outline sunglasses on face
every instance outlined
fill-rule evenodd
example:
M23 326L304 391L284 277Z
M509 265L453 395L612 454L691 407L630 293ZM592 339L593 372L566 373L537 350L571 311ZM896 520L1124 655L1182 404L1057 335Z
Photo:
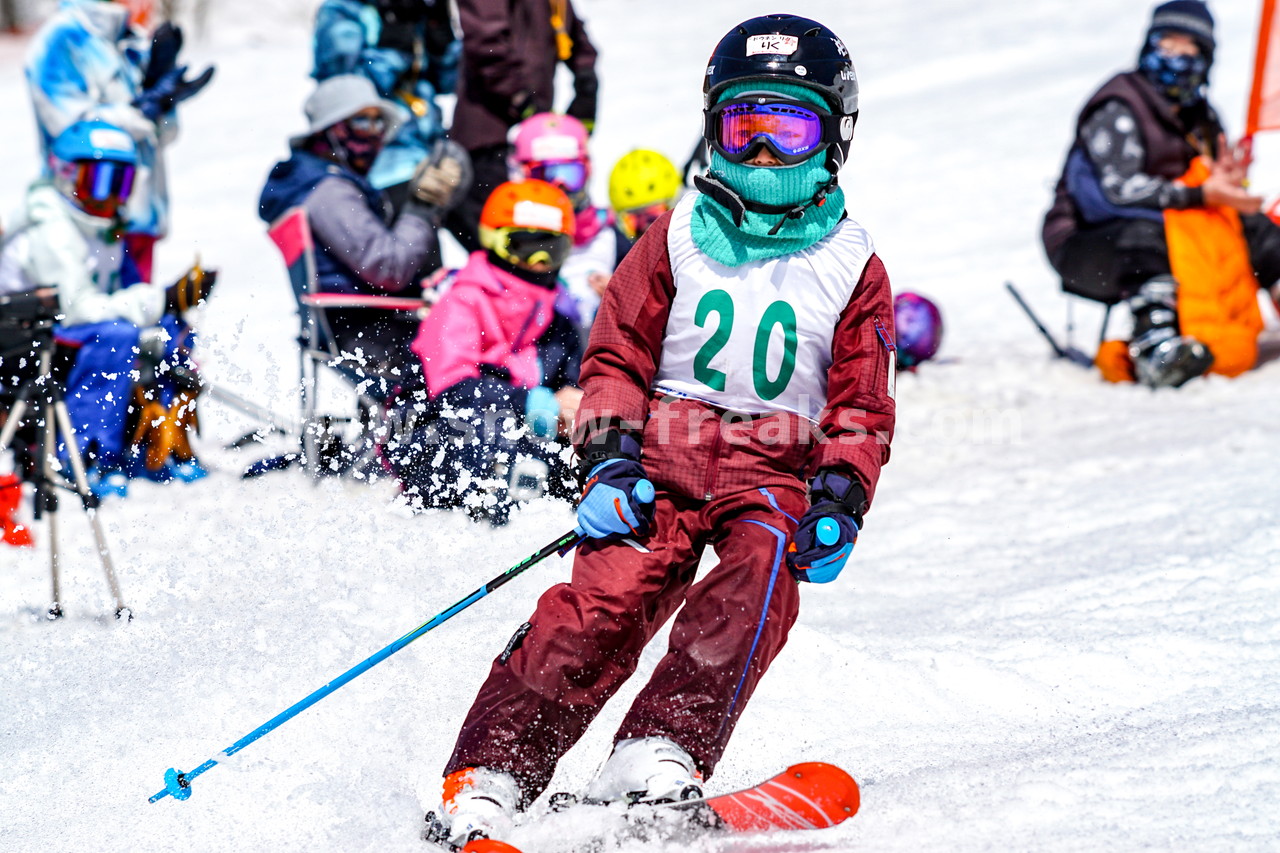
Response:
M375 116L357 115L347 119L345 123L353 132L366 136L380 136L385 133L387 126L385 119L380 114Z

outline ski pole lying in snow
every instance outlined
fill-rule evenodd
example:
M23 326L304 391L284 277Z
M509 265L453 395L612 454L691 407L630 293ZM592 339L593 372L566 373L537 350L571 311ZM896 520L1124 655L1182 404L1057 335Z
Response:
M1045 327L1018 291L1011 282L1006 282L1005 286L1015 300L1051 347L1057 358L1062 358L1081 366L1091 368L1094 363L1094 359L1078 349L1070 346L1064 348L1057 342L1053 336Z
M249 733L222 751L219 755L230 757L384 660L525 571L555 553L563 554L575 546L583 536L577 529L563 535L491 580L472 593L298 702ZM165 773L165 788L149 798L149 803L154 803L169 795L178 800L187 800L191 795L191 781L218 764L217 758L210 758L188 774L170 767Z

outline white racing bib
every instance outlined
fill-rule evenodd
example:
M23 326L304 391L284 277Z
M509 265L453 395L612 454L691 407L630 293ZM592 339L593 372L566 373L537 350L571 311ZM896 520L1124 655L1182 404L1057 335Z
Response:
M698 250L692 239L690 224L696 192L679 201L670 224L668 246L676 293L667 324L655 389L666 394L702 400L724 409L751 414L791 412L816 421L827 403L827 374L832 362L832 343L836 325L853 294L874 248L869 234L856 223L844 218L825 238L805 250L736 267L723 266Z

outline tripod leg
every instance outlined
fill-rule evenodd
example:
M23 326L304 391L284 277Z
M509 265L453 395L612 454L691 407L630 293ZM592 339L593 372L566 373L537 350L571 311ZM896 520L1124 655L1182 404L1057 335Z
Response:
M96 509L96 499L90 488L83 461L76 440L65 402L59 398L54 401L54 410L58 426L67 442L68 454L74 474L76 486L92 528L99 553L115 605L117 618L125 618L132 619L132 614L123 602L113 565L104 534Z
M25 392L19 397L11 410L2 430L0 430L0 451L8 449L19 427L22 423L28 405Z
M47 613L47 618L54 620L62 617L60 582L60 567L61 559L58 542L57 497L50 478L52 463L56 449L55 421L51 418L46 418L44 428L44 438L40 453L39 465L43 474L36 483L35 499L40 505L38 515L44 514L47 519L47 531L49 539L51 580L52 584L52 604Z

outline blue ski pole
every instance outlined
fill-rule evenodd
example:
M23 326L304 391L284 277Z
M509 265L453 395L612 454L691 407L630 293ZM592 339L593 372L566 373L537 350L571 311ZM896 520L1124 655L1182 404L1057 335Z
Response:
M555 553L564 554L574 547L583 535L575 530L566 533L515 565L456 603L271 719L223 750L219 755L230 757L397 652L431 630L489 594L536 564ZM170 767L164 774L165 788L149 798L149 803L154 803L169 795L178 800L187 800L191 795L191 781L218 764L217 758L210 758L188 774Z

